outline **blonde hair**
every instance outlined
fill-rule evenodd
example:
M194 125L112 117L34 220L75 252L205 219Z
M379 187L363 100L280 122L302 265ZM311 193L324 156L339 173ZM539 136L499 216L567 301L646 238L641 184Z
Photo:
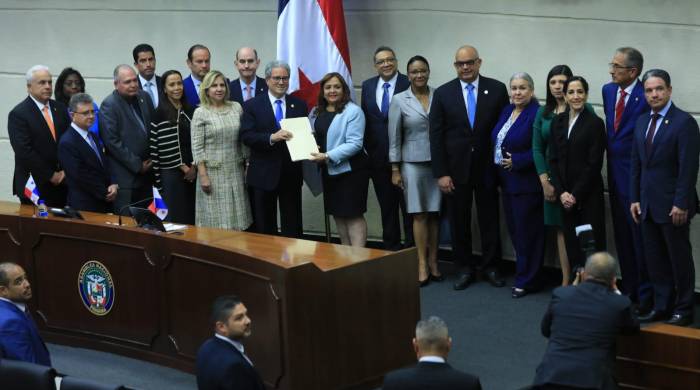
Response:
M228 84L226 79L222 72L216 70L212 70L206 74L200 86L199 96L201 105L206 106L211 106L212 102L207 93L210 87L213 85L216 78L221 77L223 80L226 92L225 91L224 104L230 104L229 99L230 93Z

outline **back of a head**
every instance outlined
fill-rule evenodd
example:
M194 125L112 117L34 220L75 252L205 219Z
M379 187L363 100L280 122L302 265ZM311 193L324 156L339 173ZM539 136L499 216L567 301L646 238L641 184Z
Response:
M433 354L441 355L446 357L448 352L449 352L450 342L447 325L443 320L436 316L432 316L427 319L418 322L416 328L416 342L420 355Z
M586 262L585 268L586 280L590 279L606 283L611 283L616 276L617 263L614 257L613 257L607 252L597 252L589 257Z

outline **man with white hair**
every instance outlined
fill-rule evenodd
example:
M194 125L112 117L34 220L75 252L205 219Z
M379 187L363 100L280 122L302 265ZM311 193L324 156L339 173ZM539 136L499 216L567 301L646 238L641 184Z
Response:
M30 200L24 194L24 189L28 179L31 174L38 188L40 196L48 206L59 207L65 206L66 198L66 191L63 183L65 175L59 164L57 154L57 147L60 137L70 124L67 109L63 104L50 99L52 94L52 78L48 68L42 65L35 65L26 72L26 80L28 97L11 110L8 117L8 133L15 156L15 164L13 182L13 194L17 196L23 204L31 204Z
M149 126L151 122L153 105L150 96L144 91L139 89L137 74L131 66L123 64L116 67L113 74L115 91L104 99L99 111L99 127L100 135L107 150L107 158L111 173L119 188L114 204L114 213L125 214L125 206L142 201L138 206L144 207L146 202L152 197L152 179L150 173L152 165L149 153Z
M434 315L426 320L419 321L416 327L416 336L413 340L413 346L419 361L416 366L402 369L389 373L385 376L382 390L389 390L399 389L404 390L417 390L421 389L446 390L456 389L467 390L481 390L481 385L478 377L454 369L446 362L451 346L452 341L448 334L448 329L444 321Z

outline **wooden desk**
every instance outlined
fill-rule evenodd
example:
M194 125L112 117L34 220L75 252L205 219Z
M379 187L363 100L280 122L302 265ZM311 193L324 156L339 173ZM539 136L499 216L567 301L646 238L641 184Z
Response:
M132 226L116 226L117 216L83 212L86 221L34 217L33 207L0 201L0 247L5 259L19 262L28 272L34 295L30 307L34 310L41 330L48 341L118 353L193 372L195 354L200 344L213 334L213 325L208 323L211 301L221 294L237 294L245 302L252 320L253 334L246 341L246 350L270 389L304 389L373 388L379 384L383 373L415 362L411 341L420 314L416 249L394 252L358 248L248 233L190 227L181 235L148 232ZM115 292L114 306L107 315L97 316L87 310L78 294L78 278L81 267L89 260L96 260L105 265L113 277Z
M630 336L621 336L618 341L617 372L619 383L621 389L664 389L683 390L700 389L700 330L696 329L673 326L660 323L643 327L638 335Z

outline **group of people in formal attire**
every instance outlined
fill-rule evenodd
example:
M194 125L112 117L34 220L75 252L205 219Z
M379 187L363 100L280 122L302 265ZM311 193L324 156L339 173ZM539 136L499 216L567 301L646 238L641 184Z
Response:
M692 319L694 272L688 226L697 209L698 130L696 121L672 103L670 75L657 68L642 74L643 56L636 48L618 48L609 66L612 81L602 87L604 122L588 103L589 83L566 65L554 65L547 76L544 106L534 97L535 81L525 72L514 73L507 85L481 74L482 59L476 48L466 45L457 49L453 64L457 77L434 89L430 84L430 63L420 54L407 60L405 75L399 72L395 50L381 45L372 55L377 75L363 82L360 105L351 100L351 87L339 73L329 73L320 80L318 98L311 113L304 101L288 93L291 70L283 60L266 63L263 79L256 74L260 61L254 48L244 47L236 51L235 62L240 77L230 82L223 73L210 69L211 53L205 45L193 45L187 53L188 77L173 69L156 76L154 47L143 43L133 49L134 66L122 64L114 68L114 91L98 105L85 91L85 81L77 69L65 68L53 86L48 68L34 65L26 74L28 97L9 113L8 132L15 154L14 192L23 203L30 203L23 189L31 174L46 205L123 214L129 206L153 199L152 185L160 190L173 222L296 237L302 237L302 180L318 179L322 185L325 213L332 215L342 244L364 247L367 239L366 211L370 179L380 206L384 247L390 250L416 245L419 254L418 285L444 280L437 264L439 214L449 218L453 259L461 269L454 288L462 291L480 276L494 286L502 288L499 198L516 255L516 277L510 294L516 299L540 288L546 226L555 230L563 285L569 284L586 260L578 233L586 224L593 232L595 250L606 249L602 167L606 151L610 206L622 277L621 291L633 300L644 320L688 324ZM281 126L282 119L309 117L320 150L303 162L292 161L286 143L294 134ZM482 255L472 255L471 213L475 201Z

